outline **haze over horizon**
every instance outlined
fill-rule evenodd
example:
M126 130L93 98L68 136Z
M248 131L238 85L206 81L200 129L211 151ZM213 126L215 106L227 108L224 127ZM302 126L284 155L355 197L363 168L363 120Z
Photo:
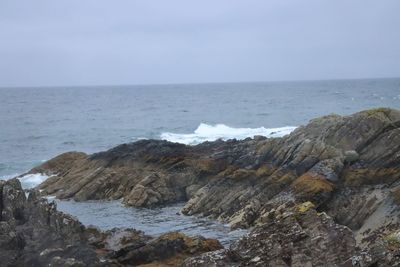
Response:
M244 1L210 1L192 2L180 0L162 1L132 1L124 0L116 2L102 0L80 1L74 0L44 1L2 0L0 4L0 87L15 86L43 86L165 84L260 81L311 80L400 77L400 35L398 31L400 24L400 2L395 0L381 1L362 0L348 1L309 0L305 1L264 1L260 0Z

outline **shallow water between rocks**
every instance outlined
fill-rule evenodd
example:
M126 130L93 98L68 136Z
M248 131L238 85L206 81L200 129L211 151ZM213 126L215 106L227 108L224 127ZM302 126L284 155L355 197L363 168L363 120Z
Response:
M175 204L167 207L149 209L145 208L140 208L126 207L119 201L90 201L80 202L60 200L55 199L58 210L74 216L86 226L93 225L103 230L108 230L116 227L121 228L133 228L144 231L146 234L156 236L169 231L180 231L188 235L201 235L205 237L218 239L225 247L230 245L234 241L238 239L249 231L244 229L231 230L230 226L208 218L193 216L185 216L179 212L183 208L184 203Z

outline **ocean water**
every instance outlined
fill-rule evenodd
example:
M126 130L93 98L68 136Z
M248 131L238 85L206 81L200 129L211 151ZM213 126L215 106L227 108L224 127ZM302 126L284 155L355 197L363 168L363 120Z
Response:
M372 79L364 80L309 81L305 82L270 82L223 84L152 85L140 86L61 87L49 88L0 88L0 179L7 179L22 173L60 153L74 150L90 153L108 149L118 144L146 138L163 139L192 145L208 140L237 138L238 139L260 135L275 137L286 135L298 126L305 124L312 118L332 113L346 115L365 109L380 107L400 108L400 79ZM75 216L86 225L94 225L102 229L109 229L115 227L132 227L154 235L173 230L179 230L192 235L200 234L218 239L226 246L245 232L229 230L229 226L204 218L190 217L179 215L182 204L156 209L140 209L123 207L120 202L86 202L62 201L56 200L60 210ZM33 187L46 179L44 175L37 174L21 177L22 185L26 188Z
M374 107L387 107L400 108L400 79L372 79L368 80L346 80L322 81L237 83L168 85L125 86L30 88L0 88L0 177L8 177L21 173L62 152L76 150L90 153L110 148L120 143L129 142L144 138L168 139L172 141L192 144L221 137L232 138L242 138L255 135L282 135L291 131L293 127L307 123L311 118L332 113L347 114Z

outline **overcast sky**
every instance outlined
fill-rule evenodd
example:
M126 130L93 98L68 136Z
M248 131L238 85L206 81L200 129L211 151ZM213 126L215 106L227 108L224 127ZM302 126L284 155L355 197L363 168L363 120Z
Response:
M240 1L232 0L125 0L47 0L0 0L0 86L80 85L141 84L169 83L218 82L287 80L380 77L400 77L400 0L394 0L244 0Z

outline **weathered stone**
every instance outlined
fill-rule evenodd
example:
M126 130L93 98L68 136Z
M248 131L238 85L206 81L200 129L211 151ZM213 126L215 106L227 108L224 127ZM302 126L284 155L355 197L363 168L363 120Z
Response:
M0 205L2 209L2 216L0 222L0 254L1 266L103 266L98 259L94 250L87 245L84 235L84 227L78 222L69 216L56 211L55 204L49 204L46 200L37 198L35 193L31 192L27 200L18 179L13 179L6 181L1 181Z
M276 213L276 217L270 218L269 222L257 227L247 236L243 238L224 251L216 251L201 255L197 257L187 259L182 266L342 266L356 251L355 242L351 230L346 227L335 224L332 218L323 213L319 215L311 205L305 205L307 209L303 207L297 208L297 207L281 209L282 214Z
M344 154L345 158L345 162L352 163L358 160L359 159L359 155L356 151L352 150L348 150L347 152L346 150Z
M100 199L123 199L125 204L140 207L153 207L181 201L187 201L182 213L190 215L197 214L214 217L222 221L231 223L233 227L256 227L251 236L228 250L206 253L194 261L186 260L184 266L206 266L200 264L206 263L210 266L257 266L280 265L305 266L310 265L375 264L392 265L398 262L397 252L384 240L386 236L399 229L400 143L400 110L380 108L361 112L348 116L330 115L315 119L282 138L261 138L208 142L194 146L189 146L157 140L143 140L133 143L121 145L107 151L90 155L74 152L63 154L32 170L31 173L41 172L55 175L40 186L44 194L51 194L61 198L73 198L77 200ZM122 253L127 261L137 259L141 262L147 262L152 250L150 243L144 241L145 253L138 253L138 248ZM20 216L18 205L13 209L0 207L4 216L15 221L24 221L26 217ZM168 246L179 254L184 246L183 241L159 240L160 250ZM302 206L302 203L312 203L313 208ZM347 250L340 250L338 246L345 246ZM245 256L241 251L249 251ZM322 252L319 245L326 249ZM262 255L255 251L264 251Z
M103 232L95 228L86 228L79 222L70 216L57 211L55 203L48 203L47 200L38 198L35 190L30 190L28 199L26 199L20 183L16 178L8 181L0 181L0 202L4 215L0 221L0 266L60 266L64 267L129 266L136 266L143 263L155 264L157 266L171 266L175 266L183 262L186 258L222 248L221 244L217 240L204 238L200 236L190 237L178 232L167 233L155 238L146 235L142 232L132 229L114 229Z

